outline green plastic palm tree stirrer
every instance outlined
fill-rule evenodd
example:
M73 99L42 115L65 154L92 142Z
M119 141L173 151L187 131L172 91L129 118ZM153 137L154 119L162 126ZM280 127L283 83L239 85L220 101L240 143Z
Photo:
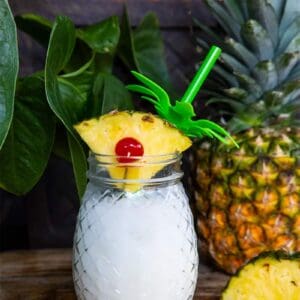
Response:
M127 88L132 91L142 94L142 98L152 103L160 117L166 120L180 130L186 135L190 137L196 137L201 138L205 136L212 138L214 137L225 143L231 141L237 146L236 142L235 142L227 131L217 124L211 121L205 119L193 120L196 115L193 108L192 103L211 70L219 57L221 53L221 49L213 45L211 48L187 89L181 100L176 100L174 105L171 104L169 96L165 90L157 84L145 76L132 70L132 74L144 85L128 85Z

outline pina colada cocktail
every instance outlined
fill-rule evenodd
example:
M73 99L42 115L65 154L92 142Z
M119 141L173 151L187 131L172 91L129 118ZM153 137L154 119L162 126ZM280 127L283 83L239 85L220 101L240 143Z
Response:
M74 240L74 254L73 267L74 280L77 293L79 299L106 299L110 300L153 299L160 300L171 299L175 300L192 299L196 284L198 264L197 243L194 227L193 219L185 193L180 180L182 174L179 169L179 154L159 156L154 164L154 157L148 158L144 157L143 162L133 168L148 168L152 159L151 167L164 166L163 170L155 178L144 180L112 180L108 177L103 164L98 161L102 159L108 159L91 155L90 159L89 184L85 194L78 218L76 233ZM126 186L125 191L117 187Z
M191 300L195 290L198 266L197 243L192 216L186 195L180 181L182 174L180 167L180 154L193 144L190 138L207 136L217 138L224 142L230 139L230 135L218 125L208 120L194 120L195 115L191 103L212 66L220 54L220 48L213 47L182 99L172 104L167 93L153 81L136 71L132 74L144 85L131 85L127 88L142 94L142 98L154 104L159 116L140 112L114 111L101 117L84 121L74 127L92 151L89 160L89 182L78 217L74 242L73 271L76 293L80 300Z

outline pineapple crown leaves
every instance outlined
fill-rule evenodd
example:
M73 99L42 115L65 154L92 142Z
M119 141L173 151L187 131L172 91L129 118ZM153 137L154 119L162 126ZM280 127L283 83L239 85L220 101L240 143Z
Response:
M134 84L126 86L130 90L142 94L141 98L153 104L159 116L166 120L171 124L181 131L187 136L194 138L201 138L206 136L212 138L216 138L227 145L231 141L234 145L238 147L237 143L233 139L227 131L217 124L209 120L204 119L192 120L196 115L193 107L191 103L182 102L182 100L176 101L174 105L171 104L169 96L165 90L156 83L145 76L135 71L132 71L133 76L144 85L139 85Z
M282 124L282 116L286 115L286 124L293 126L297 123L297 117L300 111L299 95L300 65L300 50L299 46L300 36L300 9L299 0L247 0L243 1L235 0L225 1L211 0L205 0L209 9L225 31L226 38L200 22L196 20L196 24L205 35L197 38L198 45L205 50L209 48L209 40L223 49L219 63L214 69L213 82L208 82L211 86L207 93L211 98L209 103L224 103L224 114L233 116L225 126L232 132L237 132L253 127L263 127L275 124ZM216 89L216 81L220 86Z

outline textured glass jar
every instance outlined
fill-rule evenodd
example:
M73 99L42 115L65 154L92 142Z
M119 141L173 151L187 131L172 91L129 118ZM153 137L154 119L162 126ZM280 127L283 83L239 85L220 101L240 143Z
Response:
M197 241L194 229L194 223L188 200L180 180L182 176L180 169L180 156L176 154L159 156L145 157L137 161L126 164L117 163L115 157L91 154L89 160L89 181L78 216L73 249L73 278L78 299L90 300L94 299L105 300L185 300L192 299L196 285L198 265ZM124 179L114 179L108 175L119 170L124 170ZM155 169L161 169L154 178L139 178L143 175L147 176ZM139 175L138 181L131 176L132 172Z

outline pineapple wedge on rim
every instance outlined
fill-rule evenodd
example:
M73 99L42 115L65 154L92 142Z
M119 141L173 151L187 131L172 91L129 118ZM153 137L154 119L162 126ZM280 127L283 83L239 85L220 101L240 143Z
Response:
M74 126L81 137L95 154L105 155L109 155L110 163L117 163L115 148L118 142L123 139L128 137L133 138L139 142L143 147L144 153L141 157L141 162L146 156L149 163L149 156L168 155L176 152L180 153L190 147L192 143L190 139L184 135L177 129L164 120L150 113L120 111L114 111L100 117L84 121ZM141 180L146 180L151 178L164 167L156 163L158 159L153 157L155 164L138 167L135 163L131 167L129 162L123 165L110 166L107 168L112 179ZM138 190L143 186L137 182L129 185L123 185L123 189L133 192Z

